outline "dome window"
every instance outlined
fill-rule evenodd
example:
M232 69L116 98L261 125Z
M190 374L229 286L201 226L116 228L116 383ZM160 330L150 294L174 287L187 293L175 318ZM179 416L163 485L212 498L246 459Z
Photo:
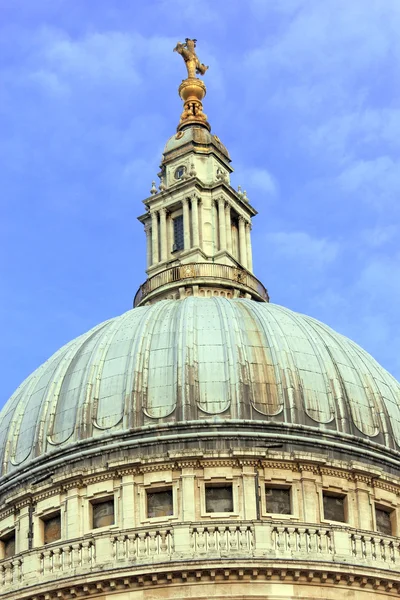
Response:
M114 498L108 498L106 499L96 500L91 503L92 509L92 528L99 528L108 526L113 525L115 521L114 516Z
M167 516L171 516L174 514L173 507L173 493L172 488L165 488L160 490L152 491L148 490L146 496L147 494L147 518L158 518Z
M267 513L276 514L292 514L291 505L291 487L272 487L266 486L265 490L266 510Z
M48 544L58 540L61 538L61 516L60 512L59 512L44 516L42 519L43 525L43 543Z
M16 542L15 529L0 538L1 546L1 550L2 558L6 559L11 557L15 555L16 551Z
M347 522L346 513L346 496L344 495L323 491L323 508L324 520L334 521L341 522Z
M174 176L176 180L180 180L183 179L184 176L186 171L186 167L182 165L178 167L177 168L175 171Z
M232 484L209 484L205 486L206 513L216 513L233 512L233 501Z
M386 507L375 505L375 512L376 530L383 534L389 535L393 535L393 529L392 524L394 513L394 511Z
M173 252L179 251L184 249L184 232L183 219L183 215L179 215L173 219L173 233L174 235Z

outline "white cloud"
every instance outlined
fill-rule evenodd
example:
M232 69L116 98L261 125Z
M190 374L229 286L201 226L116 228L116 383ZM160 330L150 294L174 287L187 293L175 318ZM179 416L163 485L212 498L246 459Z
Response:
M302 267L314 269L321 269L334 262L338 256L339 250L339 243L325 238L317 238L304 231L297 231L291 232L281 231L268 234L267 239L269 248L273 248L274 253L284 259L288 259L298 268L300 262Z
M357 198L362 199L370 203L380 210L385 210L387 206L393 204L398 205L398 192L400 188L400 160L395 160L389 156L381 156L374 159L368 160L356 160L341 172L337 180L340 186L346 193L357 194Z
M244 166L239 166L235 169L240 177L240 184L243 190L247 190L249 196L250 195L249 190L253 190L256 192L263 192L264 195L275 196L278 191L278 186L276 181L272 174L266 168L260 168ZM234 178L237 179L238 175Z

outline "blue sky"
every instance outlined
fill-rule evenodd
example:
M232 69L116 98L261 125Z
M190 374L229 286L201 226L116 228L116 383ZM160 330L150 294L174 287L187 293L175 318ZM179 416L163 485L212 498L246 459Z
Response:
M63 344L102 321L128 310L138 286L145 278L145 238L137 218L156 175L165 141L174 133L182 107L176 90L185 73L181 58L171 51L178 40L197 37L199 58L211 67L204 78L208 89L204 107L213 129L230 151L235 169L233 185L241 184L259 213L253 224L254 271L269 289L272 301L317 318L359 343L399 380L400 376L400 259L399 236L400 194L400 0L136 0L0 0L0 130L1 234L0 291L2 404L20 382Z

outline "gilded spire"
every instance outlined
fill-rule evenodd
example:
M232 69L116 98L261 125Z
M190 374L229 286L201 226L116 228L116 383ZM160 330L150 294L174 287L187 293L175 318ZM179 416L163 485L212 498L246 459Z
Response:
M196 74L204 75L209 67L200 62L195 51L197 40L186 38L185 43L178 42L174 50L179 53L183 57L187 69L188 77L181 82L178 91L184 103L184 107L177 130L179 131L188 125L193 124L200 124L204 126L209 130L211 129L203 110L202 100L206 94L206 86L200 79L196 77Z

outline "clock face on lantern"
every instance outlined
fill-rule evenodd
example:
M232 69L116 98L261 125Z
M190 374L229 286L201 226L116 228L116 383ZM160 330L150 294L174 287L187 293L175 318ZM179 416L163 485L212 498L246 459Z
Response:
M179 166L175 171L175 175L174 173L175 179L182 179L184 175L186 170L185 166L181 165L183 166Z

